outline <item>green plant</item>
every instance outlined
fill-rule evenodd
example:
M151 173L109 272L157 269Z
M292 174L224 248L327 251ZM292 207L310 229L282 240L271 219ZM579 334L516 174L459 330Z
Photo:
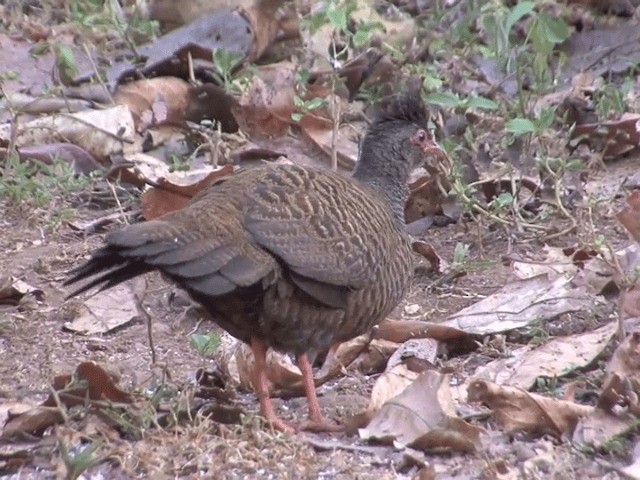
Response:
M113 30L127 42L131 49L135 51L136 43L141 43L159 34L159 23L154 20L150 20L136 10L127 18L122 17L120 7L115 6L115 0L72 0L69 5L69 9L72 21L81 26L90 29Z
M216 332L212 331L207 334L193 334L190 338L190 346L201 356L203 361L217 351L220 345L221 341L219 334Z
M617 119L622 114L626 112L629 107L629 103L626 98L629 92L633 90L633 78L626 78L621 86L611 83L607 83L593 93L593 101L595 109L599 119Z
M65 478L69 480L74 480L80 477L83 472L103 461L103 459L94 456L94 454L98 448L102 445L102 441L96 441L90 444L76 453L71 453L67 445L62 440L58 440L58 447L60 451L62 459L67 469L67 474Z
M465 244L460 242L458 242L455 247L454 250L452 266L455 268L461 268L465 266L468 261L468 258L470 249L470 245Z
M213 51L213 60L215 68L215 72L214 73L218 81L223 88L230 91L237 91L237 87L234 83L235 78L233 74L235 70L241 62L243 58L242 54L219 48Z
M170 172L179 171L187 171L191 168L189 158L185 158L179 155L170 155Z

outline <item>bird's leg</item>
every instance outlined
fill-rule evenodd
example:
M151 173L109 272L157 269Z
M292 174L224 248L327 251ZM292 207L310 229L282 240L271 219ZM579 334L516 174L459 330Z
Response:
M250 345L253 353L255 362L254 367L254 380L253 380L255 392L259 399L261 414L265 419L274 429L287 433L293 433L294 429L285 422L276 416L269 394L268 383L266 372L266 360L267 346L264 342L252 337Z
M315 387L312 367L306 352L297 357L298 366L302 374L303 383L309 406L309 421L305 422L301 425L301 429L313 431L342 431L344 427L328 421L323 417L317 397Z

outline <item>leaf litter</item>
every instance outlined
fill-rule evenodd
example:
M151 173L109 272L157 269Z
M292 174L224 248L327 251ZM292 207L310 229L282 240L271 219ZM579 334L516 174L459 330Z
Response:
M638 31L635 19L615 19L608 25L598 24L580 3L569 18L553 3L539 7L530 2L486 14L461 1L445 5L442 24L420 31L432 11L422 5L379 8L360 1L349 11L319 2L280 9L280 2L258 1L233 10L218 4L190 16L193 21L132 50L131 39L106 28L103 35L117 51L100 52L113 63L96 86L83 81L98 74L94 48L51 46L30 57L43 38L65 43L69 31L82 26L67 19L61 34L36 15L30 24L6 5L10 25L22 28L22 37L0 36L0 42L16 46L9 62L24 78L1 77L5 124L0 127L0 153L15 153L19 163L0 171L0 199L8 216L0 220L0 244L13 253L1 268L0 353L10 361L0 368L4 439L11 437L11 448L0 454L2 474L44 467L62 477L72 477L79 467L98 474L187 476L224 469L225 479L257 474L287 478L453 478L481 472L500 478L534 477L551 470L567 479L567 457L582 478L602 478L604 470L638 476L635 449L615 450L612 446L636 439L639 291L637 284L638 201L632 178L637 155L637 98L634 42L620 43ZM360 135L371 115L371 98L385 101L399 87L425 94L439 140L460 164L445 158L415 175L405 216L422 262L410 298L373 331L320 354L315 377L323 407L346 424L351 435L332 441L317 435L286 438L264 429L256 415L249 374L253 360L247 349L226 336L155 275L139 296L129 287L64 305L59 282L70 265L99 241L92 233L105 226L136 220L128 194L140 198L142 217L149 219L179 208L205 187L257 162L299 162L346 171L356 162ZM17 182L20 165L50 165L60 161L72 166L74 178L91 177L91 193L71 206L81 220L49 222L35 241L29 223L55 214L39 205L25 222L21 189L58 170L30 169ZM569 62L553 64L561 81L545 92L535 90L540 71L512 71L516 41L526 31L538 56L560 45ZM268 375L279 402L292 418L305 414L295 398L302 394L301 373L289 357L273 352L268 357ZM471 56L442 54L461 17L474 22L481 49ZM188 350L191 335L220 336L223 345L213 354ZM551 445L543 436L571 439L592 454L578 454L561 442ZM524 106L517 119L493 111L513 101ZM35 436L46 454L20 447L20 435ZM119 384L90 359L118 368L125 379ZM587 165L576 174L560 160L571 156ZM136 7L128 5L115 16L133 22ZM506 65L489 55L492 48L510 58ZM46 96L38 94L52 79L60 84ZM35 406L34 386L50 398ZM32 257L41 246L54 254ZM319 30L307 23L324 18ZM593 49L593 37L605 42Z

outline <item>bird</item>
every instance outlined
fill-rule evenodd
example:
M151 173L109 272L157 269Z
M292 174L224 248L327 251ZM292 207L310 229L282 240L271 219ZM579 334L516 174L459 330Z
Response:
M107 234L102 245L83 264L71 270L64 285L89 280L66 297L70 298L97 286L99 292L150 271L158 271L188 293L228 334L249 345L255 358L252 383L260 403L260 413L275 430L294 432L294 427L277 416L269 396L265 357L269 348L294 355L301 374L310 413L299 429L334 431L341 427L323 416L316 393L311 362L321 352L370 331L399 304L411 285L415 260L410 237L404 230L404 208L408 193L407 182L412 171L431 158L443 153L427 127L428 114L419 95L396 96L387 107L378 111L362 137L357 163L350 177L327 169L291 164L270 164L249 168L222 179L198 194L182 209L149 221L133 224Z

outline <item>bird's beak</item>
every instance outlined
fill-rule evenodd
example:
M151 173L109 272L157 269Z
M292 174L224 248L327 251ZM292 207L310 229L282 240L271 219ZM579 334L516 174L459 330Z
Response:
M436 172L440 172L447 174L451 171L452 165L451 160L445 151L433 140L429 139L422 145L425 156L423 166L429 171L433 173Z

